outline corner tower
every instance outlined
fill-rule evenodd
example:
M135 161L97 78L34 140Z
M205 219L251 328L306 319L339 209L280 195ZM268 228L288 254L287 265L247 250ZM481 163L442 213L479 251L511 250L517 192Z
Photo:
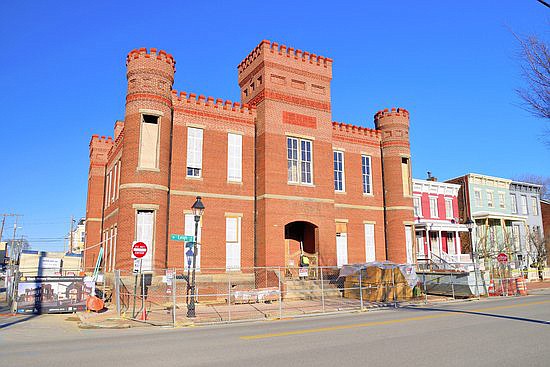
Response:
M85 239L84 266L85 271L93 270L98 256L102 239L101 234L103 230L103 216L105 177L105 166L107 162L109 152L113 145L113 141L111 137L93 135L89 145L89 154L90 162L88 178L88 184L85 229L86 235Z
M330 90L332 75L332 59L264 40L238 65L238 77L242 102L257 107L256 134L256 195L257 209L255 266L283 266L287 264L290 241L295 240L314 237L304 251L319 254L319 264L335 264L334 211L333 172L319 167L332 166L332 128ZM293 223L306 223L307 228Z
M117 246L117 264L122 268L131 268L131 247L133 241L144 241L149 249L143 263L144 270L151 270L157 268L164 268L166 264L167 222L172 121L172 103L171 94L175 70L175 61L171 55L161 50L140 48L129 53L126 60L128 85L124 123L124 133L120 181L119 216Z
M384 192L386 252L387 259L399 263L404 263L412 260L412 236L413 212L409 132L409 111L399 108L392 108L391 110L385 109L377 112L374 117L375 126L381 133L382 172Z

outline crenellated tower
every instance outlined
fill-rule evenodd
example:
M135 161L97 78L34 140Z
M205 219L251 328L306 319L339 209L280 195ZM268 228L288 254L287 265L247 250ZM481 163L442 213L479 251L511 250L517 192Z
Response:
M409 111L399 108L392 108L391 110L385 109L377 112L374 117L376 129L380 130L381 134L382 174L384 190L386 255L388 260L400 263L407 263L407 250L405 244L412 241L413 208L409 134Z
M126 60L128 85L124 123L124 133L120 182L119 217L127 219L119 223L117 243L117 264L123 268L131 267L130 249L133 241L138 240L148 242L150 258L144 262L144 268L163 268L166 264L166 232L171 145L172 117L172 103L171 92L174 81L175 61L171 55L161 50L140 48L129 53ZM143 233L136 233L136 222L139 216L148 223L152 221L152 227Z
M89 145L89 154L90 162L88 178L88 184L85 228L86 236L85 240L84 265L85 270L93 270L100 248L99 244L102 240L103 207L104 199L105 173L105 165L107 162L109 152L113 145L113 141L111 137L93 135Z

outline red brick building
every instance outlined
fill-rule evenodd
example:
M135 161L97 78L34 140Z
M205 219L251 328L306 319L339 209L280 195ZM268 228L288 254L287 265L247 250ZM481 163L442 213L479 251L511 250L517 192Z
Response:
M145 270L185 266L183 243L170 240L170 234L195 234L191 208L196 196L201 196L206 209L201 221L199 238L201 246L197 263L201 268L238 269L247 267L296 265L301 243L304 251L319 265L338 265L376 260L407 261L406 243L412 247L413 217L409 136L409 113L403 109L381 110L374 115L375 130L332 121L330 92L332 75L332 59L263 40L238 66L238 81L241 92L241 103L172 90L176 63L172 56L163 51L141 49L130 52L126 61L128 86L124 121L116 121L113 138L93 135L90 145L90 164L86 224L85 267L90 268L95 264L100 246L105 250L104 270L129 269L133 266L130 251L133 240L145 241L151 250L144 263Z

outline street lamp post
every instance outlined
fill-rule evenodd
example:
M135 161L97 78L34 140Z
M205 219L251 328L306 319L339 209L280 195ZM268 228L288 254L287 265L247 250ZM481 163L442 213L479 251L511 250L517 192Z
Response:
M195 202L192 207L193 215L194 213L195 229L195 239L193 249L193 258L192 265L193 269L192 272L190 301L188 305L187 317L195 317L195 286L196 260L198 248L197 241L198 243L198 227L201 217L203 214L205 207L201 200L201 196L197 196Z
M471 252L471 254L474 270L475 279L476 285L475 284L476 290L476 297L480 297L478 279L477 263L476 258L477 252L474 252L474 245L472 233L473 229L475 225L475 222L470 219L472 218L468 218L465 224L468 229L469 233Z

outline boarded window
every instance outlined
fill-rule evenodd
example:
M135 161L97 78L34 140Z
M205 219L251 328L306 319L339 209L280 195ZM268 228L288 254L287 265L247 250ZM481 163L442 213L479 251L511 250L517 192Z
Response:
M228 180L235 182L242 182L242 135L235 134L229 133L228 136Z
M410 184L411 186L409 163L409 159L405 157L402 157L402 165L401 163L402 169L403 190L403 194L406 196L410 196L411 195Z
M158 168L158 155L159 133L159 117L151 115L142 115L140 144L139 157L139 168Z

